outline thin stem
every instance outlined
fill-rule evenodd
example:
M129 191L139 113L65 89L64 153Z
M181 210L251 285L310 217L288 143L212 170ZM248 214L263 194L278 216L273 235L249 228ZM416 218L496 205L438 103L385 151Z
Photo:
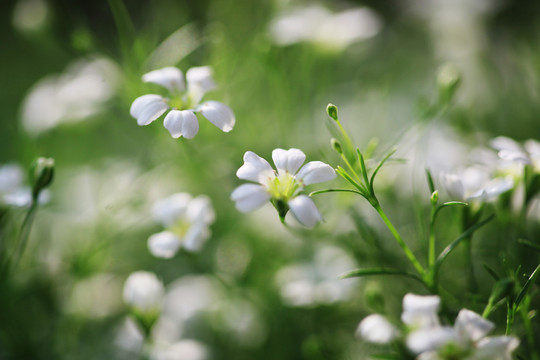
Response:
M436 253L435 244L436 242L434 230L434 225L437 212L435 208L435 205L432 205L431 214L429 233L428 244L428 266L430 269L434 266L436 259Z
M424 269L417 259L413 253L404 241L394 226L388 218L376 199L372 203L372 205L378 213L402 249L407 257L419 274L424 275L425 272Z
M332 192L347 192L354 193L360 195L364 195L359 192L359 191L351 189L327 189L323 190L320 190L311 192L309 195L310 197L314 195L317 195Z
M528 314L529 312L529 306L530 298L527 299L525 306L521 306L519 310L520 315L521 315L526 334L526 338L528 343L528 347L530 348L530 352L533 360L537 360L540 359L537 348L536 349L534 335L531 322L531 319Z

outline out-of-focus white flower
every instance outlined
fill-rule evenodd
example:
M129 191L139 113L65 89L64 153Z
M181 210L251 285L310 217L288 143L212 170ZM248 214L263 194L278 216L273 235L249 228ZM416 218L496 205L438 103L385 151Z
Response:
M114 94L117 88L120 72L116 64L105 58L84 59L79 60L69 65L63 74L59 75L49 76L41 80L33 86L23 103L21 118L23 127L29 135L37 136L63 123L79 122L100 112L105 104Z
M363 319L360 323L358 327L356 332L358 336L369 342L381 344L385 344L390 342L397 337L398 331L384 316L377 314L372 314Z
M436 296L420 296L408 294L404 297L402 319L405 324L409 326L410 331L406 339L407 347L422 360L439 359L438 353L451 354L457 358L472 359L480 359L511 360L511 354L520 343L516 338L508 336L492 337L486 337L494 328L494 324L472 311L465 309L460 311L453 327L441 326L436 313L440 304L440 299Z
M337 13L333 13L319 5L313 4L302 8L294 9L281 14L270 23L269 30L270 36L277 45L289 45L300 42L310 42L331 49L341 50L356 42L371 38L379 32L382 26L381 20L374 11L366 7L356 7Z
M194 340L188 339L184 339L172 344L162 345L157 344L153 346L150 352L150 360L204 360L208 358L208 351L204 345Z
M510 176L490 178L488 171L479 167L470 167L458 174L441 173L441 184L446 190L455 200L466 201L489 201L494 199L499 195L514 188L514 179Z
M122 290L122 284L117 277L111 274L103 274L105 273L86 278L81 280L74 284L66 305L67 311L73 314L82 315L93 318L100 318L108 316L118 311L122 307L122 302L119 295Z
M307 307L323 304L329 304L346 300L352 296L354 290L355 282L348 280L339 280L339 275L355 267L355 262L342 250L336 247L330 246L324 246L317 250L314 257L313 262L295 264L283 267L276 274L275 279L280 291L281 296L284 302L290 306Z
M162 283L153 273L142 271L131 273L124 285L123 294L123 298L126 304L143 314L154 313L159 313L161 309L164 295L164 288Z
M169 90L170 98L154 94L143 95L134 100L130 109L130 115L137 119L138 125L142 126L150 124L170 109L164 120L164 125L170 133L173 138L185 137L191 139L198 133L199 125L195 113L200 113L218 128L225 132L231 131L235 123L235 115L229 107L217 101L209 101L199 104L205 93L215 88L211 68L207 66L190 68L186 74L187 88L182 71L175 67L167 67L149 72L142 76L142 80L162 86Z
M300 223L307 227L313 227L317 222L321 221L322 217L312 199L305 195L301 194L305 186L334 179L336 175L332 167L320 161L313 161L306 164L301 168L299 167L304 163L306 156L302 151L294 148L288 150L276 149L271 153L277 172L271 166L267 161L249 150L244 156L244 163L237 172L237 176L241 179L256 182L260 184L244 184L235 189L231 195L231 199L236 202L236 206L239 211L246 212L252 211L262 206L269 201L274 204L282 220L289 209Z
M215 215L209 198L205 196L200 196L193 198L190 194L184 193L178 193L156 202L153 208L153 212L154 218L162 224L168 230L151 235L148 241L148 247L150 251L154 256L164 258L172 258L182 246L186 251L199 251L203 245L204 241L208 239L210 235L209 225L215 220Z
M42 29L45 25L49 16L49 8L45 0L18 0L14 8L12 18L13 26L20 31L26 31L33 32Z
M26 184L23 170L18 164L8 164L0 166L0 205L4 204L9 206L20 207L25 207L30 206L32 199L32 192L30 187ZM41 192L38 199L39 203L45 203L49 201L50 197L50 192L46 190Z

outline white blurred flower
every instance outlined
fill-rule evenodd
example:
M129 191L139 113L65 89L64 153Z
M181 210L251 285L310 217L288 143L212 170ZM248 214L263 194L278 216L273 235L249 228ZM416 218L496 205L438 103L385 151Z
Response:
M366 40L378 34L382 26L381 20L374 11L366 7L356 7L337 13L333 13L320 5L312 4L311 5L282 13L272 21L269 27L270 36L276 44L282 46L302 42L311 42L332 49L341 50L358 41Z
M348 280L339 280L339 275L355 267L355 262L349 255L339 248L331 246L325 246L317 249L312 263L300 263L287 266L280 269L275 276L275 280L279 288L281 296L284 302L291 306L306 307L323 304L331 304L349 299L353 294L355 282Z
M486 170L476 166L472 166L464 170L460 173L448 174L450 173L441 173L441 184L446 190L455 200L466 201L489 201L494 199L499 195L514 188L514 179L510 176L490 178L490 173Z
M363 319L360 323L356 331L357 335L367 341L372 343L385 344L390 342L397 337L398 331L384 316L377 314L372 314Z
M26 183L23 169L17 164L6 164L0 166L0 205L4 204L5 205L17 207L29 207L32 201L32 190ZM50 199L50 193L47 189L39 193L38 203L47 203Z
M45 0L18 0L13 10L12 21L15 28L21 31L27 31L31 32L38 31L46 25L49 15L50 9Z
M208 358L208 352L205 346L195 340L185 339L174 343L161 345L158 344L154 345L150 351L150 360L204 360Z
M231 195L231 199L236 202L236 206L239 211L246 212L252 211L262 206L270 200L274 205L282 219L289 209L300 223L307 227L313 227L317 222L321 221L322 217L312 199L305 195L301 194L305 186L334 179L336 175L332 167L319 161L313 161L306 164L301 168L299 167L304 163L306 156L302 151L294 148L288 150L276 149L271 153L277 172L273 169L267 161L249 150L244 156L244 163L237 172L237 176L241 179L255 182L259 184L243 184L236 188Z
M182 71L175 67L167 67L149 72L142 76L142 80L162 86L169 90L170 98L154 94L143 95L134 100L130 109L130 115L137 119L138 125L143 126L151 123L170 109L164 120L164 125L174 138L184 137L191 139L198 133L199 125L195 113L200 113L218 128L225 132L231 131L235 123L235 115L229 107L217 101L209 101L199 104L205 93L215 88L210 67L192 67L186 72L187 88Z
M508 336L486 337L494 328L494 324L472 311L463 308L459 313L453 327L440 325L437 313L440 303L439 296L421 296L408 294L404 297L403 306L402 321L408 326L410 331L406 338L407 347L422 360L435 359L440 359L439 353L443 353L447 356L472 360L476 359L511 360L511 354L519 344L517 338Z
M23 127L29 135L36 136L53 128L63 123L79 122L102 111L104 105L114 94L118 86L120 72L116 64L105 58L98 57L93 59L85 59L79 60L69 65L63 74L46 77L34 85L23 102L21 118Z
M123 294L123 298L126 304L138 311L144 314L160 313L161 308L164 295L164 288L162 283L153 273L142 271L138 271L129 275L124 285Z
M188 251L199 251L210 235L209 225L215 220L215 215L209 198L203 195L193 198L190 194L184 193L177 193L167 198L157 201L153 208L153 212L154 218L162 224L167 230L152 235L148 240L148 246L149 250L154 256L164 258L172 258L178 251L181 247Z

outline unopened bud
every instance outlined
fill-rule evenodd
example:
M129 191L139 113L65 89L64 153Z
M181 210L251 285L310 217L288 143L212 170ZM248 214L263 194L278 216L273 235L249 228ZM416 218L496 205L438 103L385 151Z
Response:
M439 194L437 190L435 190L432 194L430 200L433 205L437 204L439 198Z
M54 175L54 159L49 158L40 157L34 160L30 168L30 180L32 188L32 196L34 201L36 201L38 197L40 192L49 186L52 182Z
M336 106L333 104L328 104L327 108L327 112L330 117L336 121L338 120L338 111L337 106Z
M437 79L437 85L439 93L440 101L445 102L449 102L453 97L461 81L461 76L460 72L458 68L451 64L445 64L439 68Z
M332 138L331 141L331 145L332 147L337 153L342 154L343 154L343 150L339 141L334 138Z

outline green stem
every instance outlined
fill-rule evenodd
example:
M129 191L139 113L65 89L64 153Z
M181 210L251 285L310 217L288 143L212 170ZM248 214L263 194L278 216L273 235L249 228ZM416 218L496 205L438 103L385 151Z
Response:
M411 263L420 275L424 275L425 272L424 269L417 259L413 253L404 241L394 226L388 218L376 198L371 203L382 219L400 246Z
M429 232L428 245L428 266L430 269L434 266L436 259L436 252L435 245L436 241L435 240L434 225L436 213L436 209L432 206Z
M526 337L532 360L539 360L540 358L537 347L535 345L534 333L532 328L531 319L528 315L529 311L529 301L527 301L525 306L521 306L519 311L522 318L524 328L526 333Z

